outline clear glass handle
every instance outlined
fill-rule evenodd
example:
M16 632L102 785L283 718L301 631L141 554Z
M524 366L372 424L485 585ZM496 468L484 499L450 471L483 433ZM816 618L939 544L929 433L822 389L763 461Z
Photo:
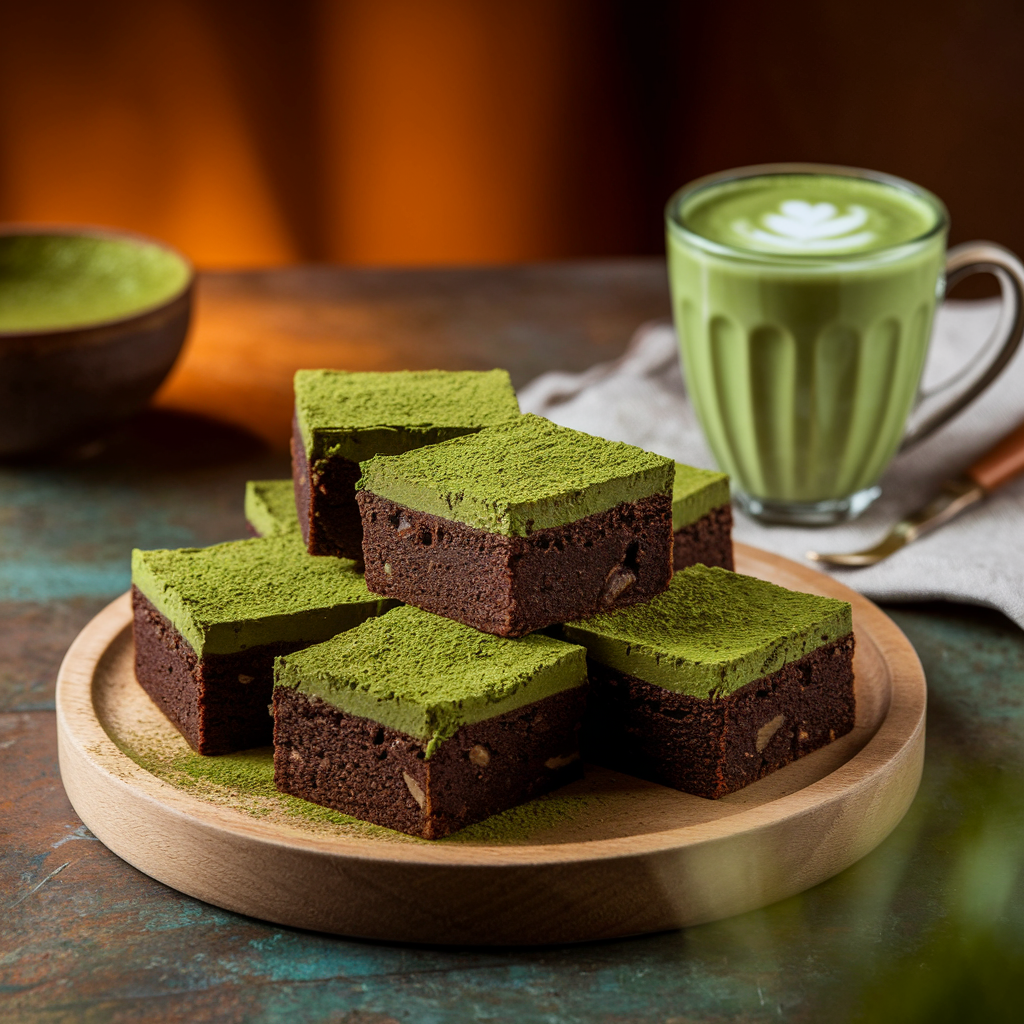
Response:
M990 348L994 340L1001 337L991 361L974 381L960 393L907 432L900 447L901 451L923 440L956 415L988 388L1006 367L1018 349L1024 332L1024 264L1010 251L994 243L977 241L962 244L948 251L946 264L947 290L966 277L981 273L993 274L1000 284L1002 303L1000 318L993 336L984 349Z

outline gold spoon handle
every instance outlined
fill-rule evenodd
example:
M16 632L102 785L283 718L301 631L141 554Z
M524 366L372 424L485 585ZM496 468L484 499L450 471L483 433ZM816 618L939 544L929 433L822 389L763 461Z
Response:
M990 492L1006 483L1024 471L1024 421L1016 429L1002 439L966 471L966 475L986 491Z

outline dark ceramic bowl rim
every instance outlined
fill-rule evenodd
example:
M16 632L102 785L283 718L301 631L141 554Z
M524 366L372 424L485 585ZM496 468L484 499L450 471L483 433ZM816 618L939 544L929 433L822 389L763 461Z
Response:
M0 342L7 340L68 336L98 329L116 327L153 314L170 306L189 294L195 284L196 272L190 260L176 248L165 242L140 233L128 230L88 225L38 224L33 223L9 223L0 226L0 238L15 236L39 236L43 235L88 237L141 243L158 247L178 258L186 269L187 277L182 287L166 299L120 316L60 327L48 327L8 331L0 330Z

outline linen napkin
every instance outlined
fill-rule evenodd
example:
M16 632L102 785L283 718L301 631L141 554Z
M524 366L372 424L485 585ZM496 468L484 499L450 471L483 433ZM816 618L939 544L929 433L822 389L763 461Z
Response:
M805 551L851 552L875 544L897 520L926 504L943 481L958 474L1024 418L1024 345L998 380L974 403L929 438L896 457L882 480L882 495L857 521L835 527L803 528L759 524L737 511L734 538L826 571L874 600L899 602L943 599L998 608L1024 629L1024 476L1009 484L956 519L872 567L852 569L827 568L805 559ZM716 465L700 430L681 375L676 337L670 324L657 323L640 326L622 357L578 374L549 372L530 382L519 394L521 408L573 428L609 439L628 442L695 466L711 468ZM998 299L978 302L947 301L938 312L922 386L924 394L960 373L973 356L984 351L1001 312Z

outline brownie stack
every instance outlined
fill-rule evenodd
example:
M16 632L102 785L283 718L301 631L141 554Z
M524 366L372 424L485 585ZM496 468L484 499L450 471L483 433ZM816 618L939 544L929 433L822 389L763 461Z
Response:
M792 592L732 572L728 483L725 475L683 466L639 448L595 438L519 412L506 373L366 374L301 370L297 377L292 481L253 481L247 487L244 510L255 538L219 557L201 552L137 552L136 666L140 682L199 752L220 752L264 741L254 707L270 695L268 663L276 657L273 690L275 784L283 791L407 833L435 839L580 776L584 758L703 796L719 798L850 730L853 724L852 637L848 604ZM275 570L262 578L256 562L273 548Z

